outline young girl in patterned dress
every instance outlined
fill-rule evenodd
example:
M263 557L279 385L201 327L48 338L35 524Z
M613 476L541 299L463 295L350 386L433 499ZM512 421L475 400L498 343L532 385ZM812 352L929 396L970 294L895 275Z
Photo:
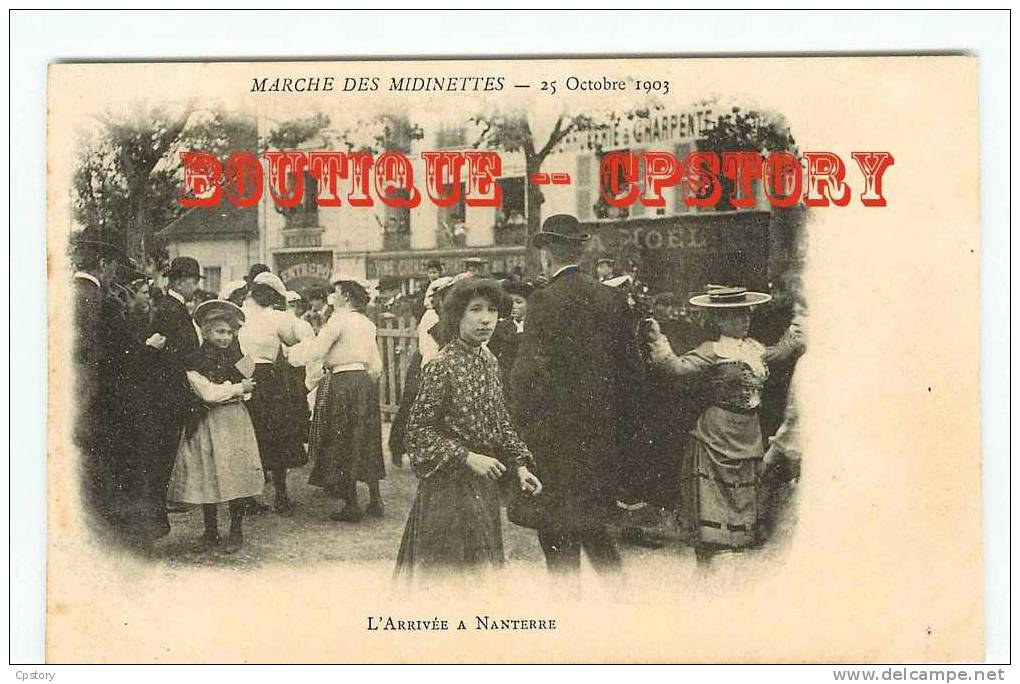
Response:
M408 420L406 438L411 464L419 480L418 492L405 529L397 560L397 574L444 568L475 568L501 565L504 560L498 481L508 469L522 490L539 493L542 485L529 469L534 459L514 430L504 402L498 362L485 345L494 330L504 296L497 281L471 278L455 286L444 301L443 319L450 341L423 370L420 388Z

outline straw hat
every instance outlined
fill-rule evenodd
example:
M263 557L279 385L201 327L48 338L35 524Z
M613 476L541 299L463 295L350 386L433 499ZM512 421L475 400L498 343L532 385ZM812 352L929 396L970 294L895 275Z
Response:
M334 285L345 282L353 283L365 290L366 294L372 295L376 289L370 282L363 278L338 272L334 272L331 276L330 281L332 285Z
M271 272L266 271L257 274L252 281L256 284L260 284L265 285L271 288L284 298L286 298L288 290L280 278Z
M217 299L204 301L196 307L193 314L193 318L199 326L203 325L209 320L213 318L224 318L231 321L238 327L245 322L245 315L241 308L228 301Z
M742 287L716 287L703 294L696 295L689 300L690 305L707 308L731 308L748 307L767 303L772 299L771 295L765 293L750 291Z

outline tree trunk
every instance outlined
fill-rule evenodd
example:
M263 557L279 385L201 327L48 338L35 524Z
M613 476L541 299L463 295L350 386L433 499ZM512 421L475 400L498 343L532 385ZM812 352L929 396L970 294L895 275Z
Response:
M541 230L542 218L542 212L541 207L544 201L544 197L540 186L531 183L531 177L540 170L541 160L536 156L526 155L526 174L525 178L527 209L527 220L524 238L526 248L525 255L525 270L528 275L535 275L541 273L541 264L538 251L534 247L532 243L533 236Z

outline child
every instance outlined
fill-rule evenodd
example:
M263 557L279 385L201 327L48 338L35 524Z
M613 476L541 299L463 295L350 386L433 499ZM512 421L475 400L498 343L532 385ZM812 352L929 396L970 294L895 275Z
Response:
M168 500L203 505L205 532L201 540L206 549L219 543L217 504L229 501L231 527L224 551L235 553L243 543L242 526L246 498L260 495L265 482L253 427L243 399L254 390L255 382L244 377L235 365L242 357L236 338L236 332L245 319L242 309L222 299L203 302L195 309L194 318L201 330L204 342L188 359L185 366L188 383L200 402L184 429L169 486Z

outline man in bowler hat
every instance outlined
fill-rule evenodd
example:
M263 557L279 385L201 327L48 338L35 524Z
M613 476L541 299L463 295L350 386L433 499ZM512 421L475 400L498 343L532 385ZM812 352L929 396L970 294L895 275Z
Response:
M200 344L199 333L185 304L195 296L201 276L198 261L189 257L175 257L165 274L168 280L167 290L154 309L152 331L166 337L166 343L159 360L155 366L153 396L158 417L153 428L155 457L150 476L150 490L148 494L154 506L165 510L166 489L174 463L182 429L193 403L192 394L186 379L185 363L188 357L197 350Z
M578 572L582 547L595 568L604 573L619 570L620 558L605 525L615 505L622 443L625 437L630 378L639 360L628 323L628 307L622 292L604 286L578 267L585 243L589 239L576 217L563 214L549 217L534 238L534 246L542 251L543 265L550 278L547 286L531 294L523 336L509 381L511 401L519 433L532 451L545 489L542 495L544 512L537 534L551 572Z

